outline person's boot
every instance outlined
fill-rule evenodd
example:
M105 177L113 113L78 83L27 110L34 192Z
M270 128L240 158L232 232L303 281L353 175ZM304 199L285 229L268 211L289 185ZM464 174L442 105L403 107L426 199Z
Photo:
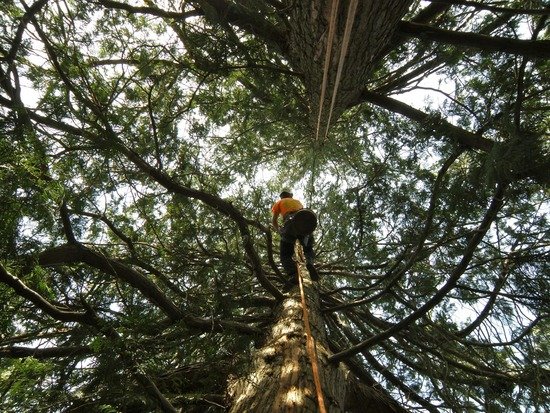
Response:
M311 280L314 281L318 281L319 279L319 274L317 270L313 264L312 263L308 263L307 262L306 267L310 275Z

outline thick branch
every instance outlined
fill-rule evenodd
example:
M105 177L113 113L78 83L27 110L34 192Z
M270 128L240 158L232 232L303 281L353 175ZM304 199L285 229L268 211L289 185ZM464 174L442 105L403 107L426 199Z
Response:
M211 318L189 316L185 316L183 320L188 326L200 329L202 331L225 332L232 331L236 331L247 335L258 336L262 335L264 331L257 327L241 322L229 320L223 320Z
M263 40L276 46L282 51L286 51L288 47L287 40L283 32L266 20L260 13L251 11L237 2L230 2L223 0L198 0L206 14L213 19L233 24L246 32L253 34L263 39Z
M418 13L413 17L411 21L420 24L425 24L430 22L436 17L440 15L450 8L450 4L444 4L437 2L433 2L424 8Z
M67 240L70 244L74 244L77 242L70 220L70 215L65 200L63 200L60 209L60 213L63 227Z
M47 266L76 263L80 262L85 263L106 273L123 280L140 291L146 297L153 303L164 311L171 320L175 321L183 319L183 312L159 289L155 283L150 280L144 275L117 260L113 259L80 245L70 244L66 244L45 251L40 254L38 259L38 263L43 266Z
M406 86L408 82L415 78L419 79L420 77L429 75L430 71L435 70L441 65L446 65L446 53L440 53L434 58L427 59L426 50L419 54L414 59L395 71L393 75L382 86L377 88L378 93L384 94ZM450 5L438 3L432 3L412 19L411 22L425 24L430 22L432 18L448 9ZM490 35L495 29L507 23L511 19L512 14L502 14L479 30L478 34ZM403 43L403 37L395 36L391 44L386 48L381 56L385 55ZM396 77L418 63L422 62L420 66L400 77Z
M75 346L59 347L39 348L35 348L16 346L6 347L0 348L0 358L19 358L32 357L38 359L43 359L63 357L72 357L92 354L93 352L91 348L87 346Z
M364 91L361 95L362 100L375 104L388 110L402 115L413 120L427 125L434 133L444 135L449 137L458 143L472 149L479 149L488 152L492 149L494 142L481 136L456 126L439 117L434 116L421 111L395 99L372 92L368 91Z
M466 47L473 48L489 52L500 52L537 58L550 58L550 40L537 40L539 41L513 39L500 37L490 36L475 33L459 32L438 28L431 26L415 23L402 21L399 25L399 33L408 36L418 37L425 40L449 44L459 47Z
M60 308L52 304L35 291L28 287L18 278L10 273L0 264L0 282L1 282L9 286L20 296L30 301L47 314L57 320L67 322L76 322L86 324L92 324L89 315L85 312L68 311Z
M106 273L121 279L137 289L154 304L163 310L168 315L169 323L182 320L187 326L205 331L219 331L234 330L249 335L256 335L261 334L261 330L248 324L235 321L192 316L184 313L150 280L144 275L125 264L80 245L66 244L42 252L39 256L38 263L43 266L64 265L78 263L85 263ZM159 323L163 325L167 323Z
M28 8L27 8L25 13L22 17L20 21L19 25L14 38L11 43L11 47L5 59L10 65L15 59L20 45L22 41L23 34L25 30L27 25L30 21L32 16L37 13L47 4L48 0L38 0Z

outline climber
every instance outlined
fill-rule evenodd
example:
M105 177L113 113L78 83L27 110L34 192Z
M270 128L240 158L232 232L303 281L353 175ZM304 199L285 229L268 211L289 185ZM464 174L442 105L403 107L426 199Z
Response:
M311 280L316 281L320 278L314 264L315 254L313 248L314 241L312 233L318 223L315 215L310 209L305 209L300 201L294 198L291 192L285 190L280 193L280 199L273 205L272 210L273 215L272 222L273 228L280 233L281 237L280 244L280 259L283 267L288 276L287 284L297 284L296 266L293 260L294 246L296 240L299 240L302 246L306 260L306 267L310 274ZM283 221L282 227L280 227L278 218L281 214Z

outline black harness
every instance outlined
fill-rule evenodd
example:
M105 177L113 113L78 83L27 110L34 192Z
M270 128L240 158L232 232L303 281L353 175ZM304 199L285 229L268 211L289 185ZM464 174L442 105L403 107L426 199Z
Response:
M286 235L294 237L302 237L310 235L316 229L318 222L316 214L312 210L304 208L304 209L289 213L285 217L283 227L281 233L282 235Z

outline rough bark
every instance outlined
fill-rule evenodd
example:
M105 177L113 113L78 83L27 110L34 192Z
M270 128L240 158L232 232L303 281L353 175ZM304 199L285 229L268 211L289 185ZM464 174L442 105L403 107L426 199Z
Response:
M336 120L351 103L357 100L367 81L376 58L385 47L391 41L399 22L409 7L411 0L364 0L359 2L352 29L348 52L344 64L332 115L332 120ZM330 0L318 0L311 2L296 2L291 11L289 21L289 60L294 69L303 74L306 97L311 106L310 122L314 130L316 128L325 60L325 53L327 46L331 4ZM332 55L323 106L323 126L325 126L332 97L338 64L337 57L342 45L349 0L341 0L332 47Z
M276 310L276 321L262 347L256 351L251 361L250 369L245 377L234 380L228 385L228 393L230 400L229 413L254 412L320 412L319 399L315 384L311 358L307 350L307 337L299 287L295 286ZM375 390L360 383L342 363L329 363L330 353L320 306L319 294L302 261L298 263L299 272L302 278L307 305L308 317L318 365L322 399L327 412L395 412L394 405Z
M231 383L229 393L232 400L230 413L245 412L280 412L284 411L301 412L318 412L316 394L311 365L306 349L306 339L299 290L296 286L277 308L277 321L273 326L264 346L257 350L252 362L252 368L246 377ZM327 393L325 400L332 401L332 411L343 411L342 404L338 405L338 400L343 400L345 380L338 368L330 367L331 372L322 367L322 377L325 384L323 391ZM308 279L304 284L307 293L313 333L316 339L316 350L321 359L327 350L322 343L322 326L318 325L321 320L313 314L318 313L318 295Z

